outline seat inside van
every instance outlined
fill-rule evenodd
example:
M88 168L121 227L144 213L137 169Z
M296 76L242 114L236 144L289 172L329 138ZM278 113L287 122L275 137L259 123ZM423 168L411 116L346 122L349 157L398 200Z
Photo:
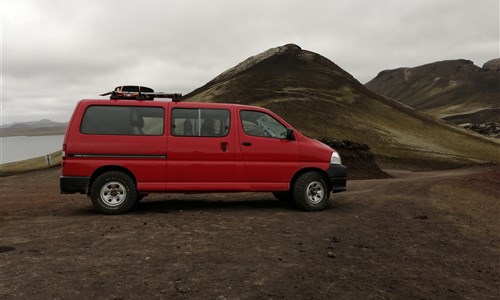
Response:
M131 134L140 135L144 134L143 130L142 129L144 126L144 121L142 117L135 111L132 111L131 116L130 122L131 126Z

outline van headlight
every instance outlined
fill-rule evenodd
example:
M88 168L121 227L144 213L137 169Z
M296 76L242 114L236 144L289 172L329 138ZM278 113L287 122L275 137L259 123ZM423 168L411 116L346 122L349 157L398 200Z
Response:
M341 164L341 160L340 156L338 152L334 150L332 154L330 163L333 164Z

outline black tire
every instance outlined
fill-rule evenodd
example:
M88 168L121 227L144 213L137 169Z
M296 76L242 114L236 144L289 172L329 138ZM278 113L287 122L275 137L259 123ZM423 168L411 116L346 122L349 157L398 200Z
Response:
M293 197L291 193L289 192L272 192L273 196L278 200L284 203L288 203L293 201Z
M90 197L93 205L101 214L113 215L122 214L130 210L134 205L136 203L137 195L136 187L134 181L125 173L117 171L111 171L100 175L96 179L93 183L90 192Z
M301 175L296 181L293 187L293 197L296 205L301 209L308 211L320 211L325 209L330 203L329 199L330 197L330 191L323 177L320 173L314 172L308 172Z

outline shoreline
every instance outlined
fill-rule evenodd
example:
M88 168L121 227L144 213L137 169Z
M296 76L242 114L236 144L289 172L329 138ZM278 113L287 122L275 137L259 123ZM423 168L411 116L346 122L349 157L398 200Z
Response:
M43 136L60 135L64 135L66 130L66 126L43 128L4 128L0 129L0 137L7 137L24 136L28 137L33 136Z
M10 176L15 174L44 169L61 165L61 157L62 151L58 150L49 154L27 159L23 160L0 164L0 177Z

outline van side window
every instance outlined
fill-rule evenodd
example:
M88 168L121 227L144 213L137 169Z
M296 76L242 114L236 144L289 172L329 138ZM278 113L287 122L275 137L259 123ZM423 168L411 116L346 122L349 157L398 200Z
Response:
M171 134L174 136L190 136L213 137L218 137L227 136L229 131L230 119L230 114L229 110L223 109L195 109L175 108L172 111L171 126Z
M80 132L84 134L109 135L150 135L152 136L163 135L164 129L164 109L160 107L144 107L122 106L115 106L97 105L88 107L84 115L81 123Z
M284 126L272 116L262 112L257 111L242 110L240 113L242 123L243 131L247 134L252 136L263 137L275 138L282 139L286 137L286 127Z

